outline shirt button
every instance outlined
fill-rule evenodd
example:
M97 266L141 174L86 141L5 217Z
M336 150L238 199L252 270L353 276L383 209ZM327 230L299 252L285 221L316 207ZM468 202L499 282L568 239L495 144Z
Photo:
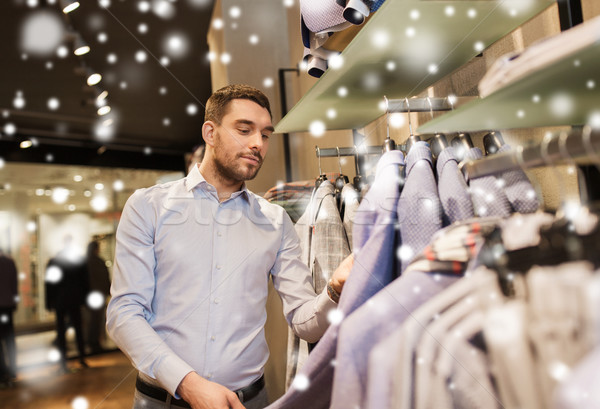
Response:
M209 374L206 375L207 380L208 379L212 378L213 375L209 373Z
M211 341L215 341L216 339L216 337L215 336L211 336L210 340L211 338Z
M215 304L219 304L220 300L217 298L215 298L214 301Z
M221 270L222 266L221 268L221 265L216 265L216 269L219 270Z
M217 231L217 236L220 237L222 237L222 233L219 231L218 233Z

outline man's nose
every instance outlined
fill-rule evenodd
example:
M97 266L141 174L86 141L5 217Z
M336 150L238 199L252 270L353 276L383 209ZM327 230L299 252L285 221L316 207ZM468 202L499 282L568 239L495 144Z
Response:
M259 131L252 133L249 143L249 148L255 150L260 150L263 146L264 142L263 140L262 133Z

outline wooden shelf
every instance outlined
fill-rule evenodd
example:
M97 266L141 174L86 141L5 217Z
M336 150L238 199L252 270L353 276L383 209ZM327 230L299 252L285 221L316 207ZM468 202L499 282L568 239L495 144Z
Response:
M444 1L422 0L388 0L369 20L341 54L343 62L339 68L329 68L319 80L276 126L276 132L295 132L308 130L311 123L316 120L322 121L328 129L353 129L362 127L383 114L381 103L385 94L390 100L414 96L467 62L491 44L553 4L555 0L448 0ZM340 89L345 89L348 95L341 97L338 93ZM335 109L335 117L326 114Z

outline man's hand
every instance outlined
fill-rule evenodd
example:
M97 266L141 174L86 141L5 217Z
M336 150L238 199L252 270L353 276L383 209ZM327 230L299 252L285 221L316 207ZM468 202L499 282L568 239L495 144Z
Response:
M221 385L211 382L200 376L195 372L190 372L182 380L177 389L177 393L194 409L245 409L235 393Z
M335 291L339 294L341 294L343 287L348 276L353 266L354 260L353 255L351 254L346 258L342 262L334 272L331 277L331 285Z

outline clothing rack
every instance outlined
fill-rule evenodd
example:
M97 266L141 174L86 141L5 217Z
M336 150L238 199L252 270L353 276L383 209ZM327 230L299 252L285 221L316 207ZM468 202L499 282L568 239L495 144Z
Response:
M363 155L382 155L382 146L375 146L353 147L327 148L321 149L316 145L316 153L317 157L325 158L326 157L350 156Z
M589 126L582 129L576 129L547 135L541 143L528 146L521 146L506 152L496 154L492 156L477 160L462 162L460 168L466 178L476 178L500 173L510 170L521 168L522 169L563 164L597 164L600 168L600 130L592 130Z
M426 112L441 111L449 111L454 109L457 105L461 105L470 101L478 97L449 97L451 96L443 98L436 97L426 98L422 98L386 99L387 103L387 112L392 113Z

